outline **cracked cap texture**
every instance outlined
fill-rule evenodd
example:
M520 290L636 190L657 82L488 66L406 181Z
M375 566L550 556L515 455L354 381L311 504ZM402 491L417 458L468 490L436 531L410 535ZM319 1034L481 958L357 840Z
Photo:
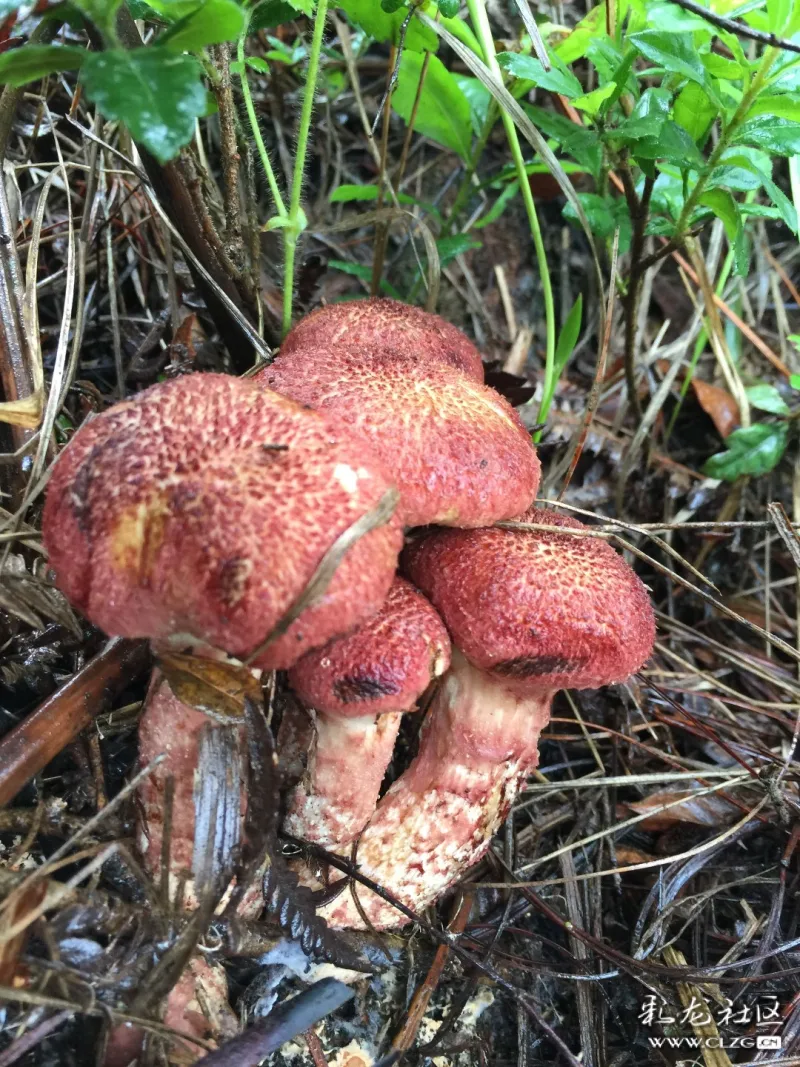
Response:
M654 613L646 589L636 574L613 548L601 539L569 535L564 529L587 529L580 522L547 510L531 508L519 521L546 525L553 530L533 531L494 528L470 531L437 531L421 538L405 552L405 572L433 603L444 620L454 642L474 665L503 679L509 688L522 692L577 688L596 688L623 680L642 666L652 652L655 633Z
M282 355L301 348L316 348L322 345L330 346L373 345L401 351L414 351L430 362L448 364L479 383L484 381L483 363L477 348L462 331L439 316L389 298L375 297L324 306L314 311L299 322L286 337L280 349Z
M377 504L389 485L381 466L345 427L248 381L217 374L197 374L159 384L95 418L77 433L55 464L44 509L43 536L59 588L93 623L110 634L164 639L183 634L243 658L256 649L304 589L328 548L348 527ZM254 666L283 669L307 651L352 628L378 609L390 588L403 535L395 517L351 545L323 596L260 655Z
M408 527L434 523L447 526L476 527L519 515L531 504L539 484L540 464L530 437L514 409L495 390L470 380L450 366L433 364L417 352L392 351L374 346L335 348L328 346L296 348L256 374L253 379L306 405L338 416L359 433L391 472L401 494L399 516Z
M350 717L409 710L433 679L444 673L450 663L450 640L443 622L429 601L408 582L398 577L394 582L387 598L380 610L350 635L334 639L322 648L306 654L290 671L288 680L292 688L307 706L328 714Z

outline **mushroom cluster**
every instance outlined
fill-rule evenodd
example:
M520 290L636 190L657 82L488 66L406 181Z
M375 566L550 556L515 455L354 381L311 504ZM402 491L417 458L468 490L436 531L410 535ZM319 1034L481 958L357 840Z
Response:
M252 669L284 669L298 704L284 716L277 741L282 765L291 776L284 827L291 834L356 859L361 869L415 911L437 900L484 854L532 767L554 692L563 687L593 688L622 680L641 666L651 652L655 621L644 587L620 556L573 521L533 507L541 473L536 451L515 409L484 383L481 356L465 335L438 317L390 300L374 299L322 308L292 329L275 361L246 381L213 374L193 375L153 387L91 421L80 430L55 465L45 509L44 538L59 586L90 620L110 634L150 637L157 650L242 662ZM170 883L183 891L183 907L198 906L191 879L198 869L195 815L204 739L219 726L202 711L186 706L159 675L154 678L140 729L141 758L167 754L141 788L139 840L146 866L157 877L166 859ZM363 889L358 895L329 893L321 913L335 926L401 927L405 917ZM416 757L380 798L402 716L428 703ZM338 545L338 565L311 598L306 593ZM164 799L168 785L172 803L170 849L163 845ZM243 785L240 818L248 805Z

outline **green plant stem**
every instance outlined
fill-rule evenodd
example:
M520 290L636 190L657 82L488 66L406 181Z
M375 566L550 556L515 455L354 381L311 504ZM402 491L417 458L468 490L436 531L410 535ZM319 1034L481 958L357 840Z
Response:
M534 201L519 140L513 119L501 108L501 116L518 177L533 240L543 292L546 324L546 353L542 400L537 417L538 423L546 420L549 404L544 403L547 397L552 397L555 389L555 369L556 323L554 299L544 244ZM495 48L484 0L467 0L470 19L482 48L484 61L498 82L503 83L503 75L496 57ZM542 436L540 432L533 436L536 441Z
M298 236L306 226L301 207L301 196L308 143L328 4L328 0L318 0L300 118L287 223L284 233L285 245L283 311L283 331L284 337L291 327L294 283L294 267Z
M252 133L263 169L274 201L277 214L281 217L287 217L287 212L285 206L259 125L247 78L245 54L244 53L246 32L238 39L237 56L242 93Z
M722 132L716 146L709 156L706 166L686 200L676 225L676 234L682 236L688 228L692 215L704 192L711 174L728 148L743 122L747 113L763 87L773 63L780 53L778 48L770 47L765 50L757 71L749 87L745 92L734 114Z

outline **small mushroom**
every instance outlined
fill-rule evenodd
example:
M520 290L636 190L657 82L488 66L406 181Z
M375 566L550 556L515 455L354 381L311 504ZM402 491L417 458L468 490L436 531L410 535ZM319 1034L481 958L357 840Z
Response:
M471 379L444 362L433 362L425 352L367 346L342 348L320 343L319 347L295 347L253 377L257 381L306 405L344 419L386 465L400 492L399 516L407 527L435 523L448 526L477 527L519 515L532 503L539 483L540 465L529 435L514 409L497 392Z
M431 682L449 667L450 642L446 629L434 608L409 582L396 577L388 597L378 613L347 637L336 638L320 649L306 654L289 672L288 682L314 717L315 729L305 773L291 795L285 826L290 833L332 849L343 847L355 838L374 812L381 783L391 758L402 713L414 710L415 703Z
M624 680L650 656L654 639L654 616L646 590L634 572L604 540L568 533L586 530L577 521L533 507L519 521L551 527L545 531L520 529L440 530L422 537L407 550L406 572L438 609L454 641L452 664L435 697L425 723L417 757L385 795L359 841L357 860L360 870L418 912L449 889L484 854L530 771L537 765L539 734L548 721L552 697L560 688L596 688ZM357 895L370 921L377 927L390 928L407 922L396 910L363 888ZM341 894L321 912L332 925L358 927L363 923L349 894Z
M449 365L475 381L482 383L484 379L483 365L480 353L463 332L437 315L389 298L374 297L325 306L304 317L290 332L282 343L280 351L282 356L298 349L362 345L417 352L432 361Z

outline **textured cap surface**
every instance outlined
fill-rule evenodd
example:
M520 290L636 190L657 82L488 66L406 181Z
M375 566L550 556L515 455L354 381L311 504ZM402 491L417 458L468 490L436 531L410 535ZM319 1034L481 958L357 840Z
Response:
M226 375L198 374L157 385L104 413L82 428L59 457L49 484L43 522L44 541L61 590L95 624L110 634L161 638L184 633L242 658L257 648L304 589L327 549L350 525L376 505L388 486L382 467L346 428L259 386ZM353 627L380 607L391 583L403 536L395 518L350 546L324 595L258 658L257 667L288 667L308 650Z
M473 664L502 678L507 685L519 689L595 688L625 679L645 662L652 650L655 631L653 610L644 585L624 560L604 540L562 533L565 528L586 529L577 521L544 509L531 508L519 521L548 525L553 531L526 531L494 528L474 531L439 531L421 538L405 554L406 572L438 609L455 643Z
M450 658L450 640L442 620L429 602L407 581L396 577L387 599L379 611L352 634L333 640L322 648L306 654L289 673L289 684L306 705L326 714L355 717L378 713L401 712L410 709L432 680L448 669Z
M539 484L540 464L529 436L513 408L496 391L470 380L451 367L430 365L419 353L392 351L371 346L335 349L329 347L296 349L255 375L253 379L300 402L339 416L360 434L386 465L401 492L400 517L407 526L429 524L476 527L519 515L531 504Z
M389 298L375 297L321 307L303 319L289 332L280 349L282 355L300 348L346 345L373 345L417 353L431 362L448 364L478 382L484 382L482 358L476 347L463 332L437 315Z

